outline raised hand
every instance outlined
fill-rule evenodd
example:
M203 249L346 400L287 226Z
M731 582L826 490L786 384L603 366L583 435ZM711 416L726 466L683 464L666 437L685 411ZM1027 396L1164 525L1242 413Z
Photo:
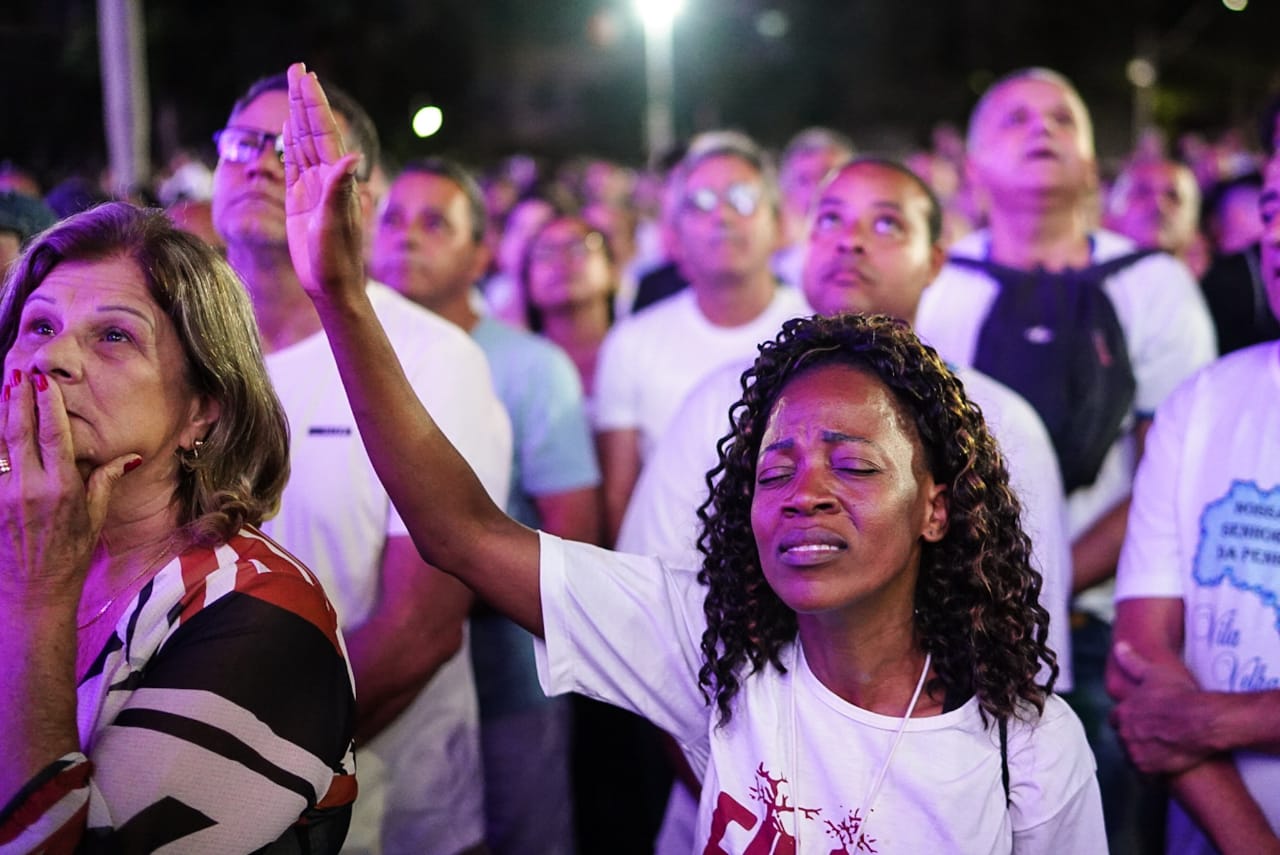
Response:
M288 242L293 263L302 285L314 300L337 302L364 289L361 216L354 177L360 154L346 153L339 129L319 80L300 63L294 63L288 70L290 112L284 131L285 197Z

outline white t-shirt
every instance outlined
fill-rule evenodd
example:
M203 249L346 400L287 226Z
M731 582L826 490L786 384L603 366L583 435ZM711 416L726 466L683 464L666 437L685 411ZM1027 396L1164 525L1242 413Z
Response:
M751 362L726 365L703 380L686 398L646 462L624 516L617 543L619 551L656 556L675 567L700 567L702 559L695 546L701 528L695 511L709 495L704 475L718 464L717 441L730 431L729 408L742 397L740 378ZM1068 618L1071 564L1061 477L1048 433L1034 409L1018 394L974 369L960 369L956 372L970 397L980 408L1005 457L1014 489L1023 505L1023 527L1033 541L1035 563L1045 579L1040 601L1051 614L1049 646L1057 652L1060 674L1056 689L1068 692L1073 686Z
M1280 344L1268 343L1230 354L1179 387L1158 410L1136 478L1126 538L1117 573L1116 598L1180 598L1184 604L1184 659L1204 691L1244 692L1280 689ZM1275 830L1280 833L1280 756L1241 751L1234 756L1245 783ZM1178 853L1214 852L1197 829L1189 836L1176 837Z
M1198 285L1186 266L1169 255L1156 253L1111 276L1103 285L1123 330L1136 383L1134 415L1148 418L1168 393L1194 371L1212 361L1217 352L1213 326ZM972 366L981 327L999 290L997 284L982 272L948 263L923 295L916 323L916 332L953 365ZM1067 498L1068 536L1073 541L1130 492L1136 452L1131 431L1125 430L1109 451L1093 484L1076 490ZM1102 262L1137 250L1135 243L1111 231L1092 232L1093 262ZM986 230L969 234L951 247L951 255L981 259L987 256L991 237ZM1080 595L1078 605L1108 620L1113 616L1110 584Z
M278 515L262 528L309 566L325 586L344 629L359 628L377 603L383 546L388 537L408 537L365 451L326 335L321 331L293 345L265 356L267 368L287 415L291 433L291 474ZM399 827L430 828L431 851L456 851L483 838L477 706L466 641L461 650L442 666L411 706L357 755L362 792L353 817L348 851L361 851L361 829L375 838L385 809ZM495 394L483 352L463 331L378 283L371 283L367 291L411 384L442 429L477 472L496 502L505 502L510 474L511 430L505 411ZM395 851L390 840L382 840L382 851ZM383 832L393 833L389 818Z
M797 841L800 855L864 846L880 852L1015 853L1103 852L1107 848L1094 766L1081 725L1063 701L1051 695L1042 717L1009 722L1008 753L1011 804L1006 805L998 729L982 725L976 698L947 713L910 720L869 814L861 804L886 757L901 719L871 713L842 700L817 680L794 645L782 653L791 666L786 675L769 666L743 680L730 723L722 728L697 687L705 592L691 572L672 569L655 559L624 555L561 540L541 535L541 590L546 641L538 644L540 675L547 693L576 691L639 713L676 737L703 785L694 851L780 851Z
M720 327L709 322L698 307L691 287L651 306L617 324L606 337L601 348L594 387L594 427L598 431L639 429L641 457L645 460L686 394L705 376L726 363L754 356L759 343L775 338L785 320L810 313L800 292L781 285L766 309L752 321L736 327Z

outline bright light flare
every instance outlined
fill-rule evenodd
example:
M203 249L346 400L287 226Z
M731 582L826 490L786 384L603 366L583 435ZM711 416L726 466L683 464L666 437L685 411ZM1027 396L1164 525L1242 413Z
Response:
M786 13L778 9L767 9L759 14L755 21L756 30L761 37L768 39L780 39L786 36L790 27L790 21Z
M1138 57L1129 61L1126 67L1126 74L1129 81L1133 86L1142 89L1149 88L1155 84L1157 77L1157 71L1155 66L1149 59Z
M416 136L420 138L426 138L436 134L443 126L443 113L440 107L429 105L418 109L412 118L412 128Z
M683 0L635 0L635 7L647 29L654 30L668 29L682 10L684 5Z

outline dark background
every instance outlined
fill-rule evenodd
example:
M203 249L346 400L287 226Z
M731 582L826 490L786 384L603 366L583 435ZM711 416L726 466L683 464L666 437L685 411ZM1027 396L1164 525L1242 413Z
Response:
M844 130L863 148L898 149L927 142L929 128L940 119L962 124L982 85L1004 71L1031 64L1052 66L1074 79L1093 111L1101 154L1119 156L1132 141L1133 90L1125 75L1126 63L1141 49L1153 51L1161 73L1153 97L1154 118L1167 133L1252 126L1254 114L1280 82L1280 1L1252 0L1243 12L1231 12L1214 0L688 0L676 27L676 117L680 135L715 126L737 126L775 147L804 125L825 124ZM374 115L393 159L444 152L478 165L518 149L553 158L587 152L639 163L643 156L643 46L640 24L628 0L345 0L188 3L148 0L143 3L156 165L184 145L209 156L208 135L222 124L232 100L253 79L300 59L359 98ZM90 0L6 0L0 15L0 155L52 179L71 169L92 168L105 160L95 4ZM414 139L408 124L412 110L429 100L444 108L442 133L426 141ZM757 23L769 11L786 17L784 36L762 36Z

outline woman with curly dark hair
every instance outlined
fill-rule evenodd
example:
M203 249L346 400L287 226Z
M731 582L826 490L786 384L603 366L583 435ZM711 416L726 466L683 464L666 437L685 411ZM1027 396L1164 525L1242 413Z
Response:
M722 723L730 719L740 671L757 671L767 662L781 668L780 651L796 639L798 609L784 600L782 577L768 578L759 555L769 547L753 529L755 506L764 504L796 466L790 455L762 446L784 388L796 377L824 368L842 367L874 376L886 386L922 442L925 469L941 489L940 520L925 527L919 549L920 579L912 597L920 657L931 654L934 676L928 690L959 698L976 694L983 712L1001 721L1016 715L1020 701L1041 711L1057 670L1055 654L1046 647L1048 614L1038 602L1041 580L1029 563L1030 544L1019 525L1020 510L994 439L959 383L932 349L922 346L905 323L882 316L838 316L789 322L775 341L763 344L756 365L743 377L743 398L731 410L734 431L720 442L720 466L707 476L712 493L698 513L704 525L698 548L706 558L698 580L709 586L700 683L716 701ZM1051 676L1047 687L1035 682L1043 660ZM817 557L833 551L812 548Z
M409 389L364 294L357 209L350 201L349 168L317 82L294 67L286 151L291 247L330 336L369 455L427 561L457 576L539 638L540 677L547 692L577 691L643 714L677 738L703 783L696 838L705 852L1093 852L1107 849L1093 765L1080 723L1036 676L1044 663L1052 680L1054 659L1045 646L1048 617L1037 601L1039 585L998 450L955 376L903 324L874 316L790 321L748 374L706 506L702 574L533 532L508 519L494 504Z

